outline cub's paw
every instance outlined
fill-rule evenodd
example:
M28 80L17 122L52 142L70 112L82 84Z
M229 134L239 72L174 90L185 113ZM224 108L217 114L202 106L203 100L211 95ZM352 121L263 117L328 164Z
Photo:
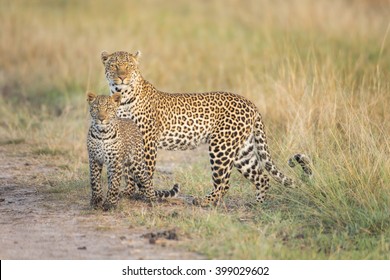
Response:
M113 203L108 201L107 199L103 204L103 206L102 207L104 211L108 211L116 208L117 207L117 203Z
M91 199L90 204L92 208L96 210L97 209L103 208L102 207L103 201L102 197L94 197L94 195Z

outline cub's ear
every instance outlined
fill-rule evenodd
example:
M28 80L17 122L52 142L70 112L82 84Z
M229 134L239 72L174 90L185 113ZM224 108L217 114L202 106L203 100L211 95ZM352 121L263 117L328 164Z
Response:
M111 96L112 100L117 104L118 107L120 105L122 97L121 93L117 92L115 93Z
M139 57L140 58L142 54L141 55L141 51L137 50L135 54L133 56L138 64L139 61Z
M103 63L104 65L108 59L111 55L106 51L103 51L101 54L101 59Z
M97 95L94 93L91 92L87 93L87 100L90 104L91 103L96 99Z

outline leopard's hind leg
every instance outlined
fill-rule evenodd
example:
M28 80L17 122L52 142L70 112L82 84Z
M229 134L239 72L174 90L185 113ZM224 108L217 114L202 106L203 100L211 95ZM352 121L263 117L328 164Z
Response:
M240 149L234 162L234 165L241 174L255 185L256 189L256 201L263 203L267 192L269 188L269 178L267 174L261 164L255 151L255 147L254 138L252 134L244 144L242 148Z

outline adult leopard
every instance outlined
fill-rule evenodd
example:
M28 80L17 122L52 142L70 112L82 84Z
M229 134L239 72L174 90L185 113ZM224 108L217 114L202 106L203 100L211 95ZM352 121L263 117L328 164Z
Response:
M139 51L134 54L128 52L120 51L110 54L105 51L101 55L101 59L105 68L105 73L112 95L118 92L122 93L122 100L118 112L118 116L131 119L137 124L143 135L144 139L146 162L151 177L153 176L158 148L170 150L181 150L192 149L203 143L208 143L214 189L204 199L194 199L194 204L199 204L203 206L218 202L229 189L229 180L233 166L256 186L256 200L263 203L269 184L268 173L278 182L286 186L293 186L293 181L278 170L271 158L268 148L261 115L253 103L242 96L233 93L225 92L190 93L168 93L160 91L142 77L138 65L140 55ZM302 166L305 173L311 175L311 170L306 155L298 154L292 157Z

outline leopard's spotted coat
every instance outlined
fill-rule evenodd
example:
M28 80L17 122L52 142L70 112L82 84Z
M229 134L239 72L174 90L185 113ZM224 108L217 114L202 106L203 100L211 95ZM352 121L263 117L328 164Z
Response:
M202 200L193 200L197 204L206 205L217 202L228 190L231 171L233 166L256 186L256 197L259 202L263 202L269 186L269 175L285 186L291 186L293 181L280 172L271 158L267 144L262 117L253 103L242 96L233 93L225 92L190 93L168 93L160 91L142 77L138 65L139 51L135 54L120 51L112 54L103 51L101 58L105 68L105 74L110 87L111 94L122 93L122 100L118 112L119 117L132 119L140 129L143 135L145 144L146 162L151 177L153 176L158 148L173 150L193 149L202 143L208 143L213 182L214 186L213 190ZM303 167L306 174L311 174L311 170L307 163L306 156L299 154L293 157Z

